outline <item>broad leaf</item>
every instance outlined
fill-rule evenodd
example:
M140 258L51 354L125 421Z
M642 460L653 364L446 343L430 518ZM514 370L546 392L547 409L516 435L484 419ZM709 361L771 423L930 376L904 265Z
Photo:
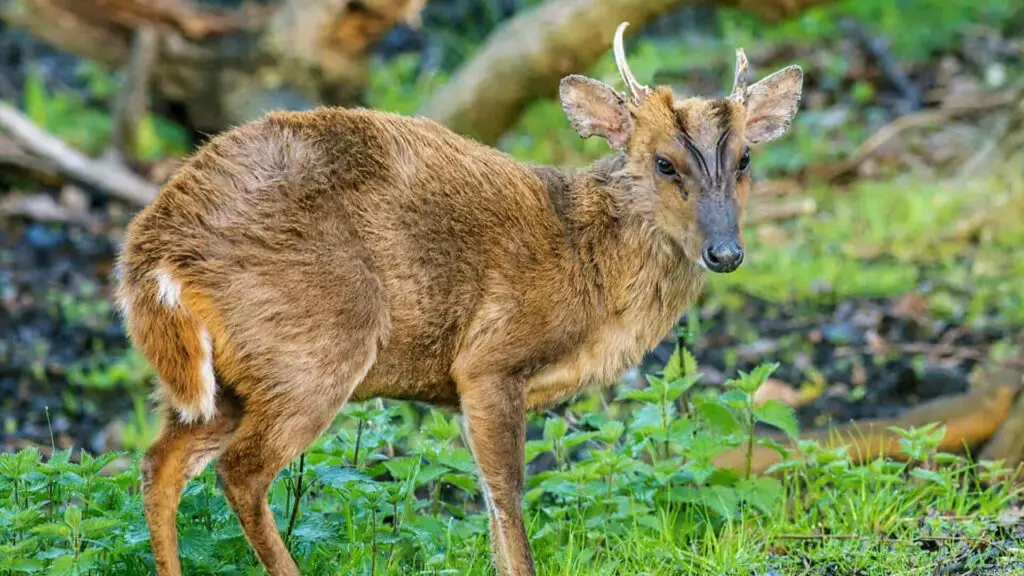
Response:
M798 437L798 422L793 408L789 405L778 400L772 399L759 406L754 406L754 416L758 421L775 427L781 430L792 438Z

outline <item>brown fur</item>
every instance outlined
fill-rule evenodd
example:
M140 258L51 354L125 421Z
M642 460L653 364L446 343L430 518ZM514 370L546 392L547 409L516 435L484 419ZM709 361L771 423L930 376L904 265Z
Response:
M608 384L658 342L700 292L705 276L698 263L705 233L697 223L706 198L743 210L750 174L734 172L743 146L747 109L733 100L676 99L668 88L657 88L639 106L595 92L573 93L569 119L599 116L594 133L617 129L622 151L581 170L525 165L503 153L463 138L431 121L366 110L325 108L307 112L278 112L218 135L200 149L130 225L118 267L120 299L131 339L156 368L167 413L164 430L144 461L145 508L159 575L179 574L174 514L185 482L216 456L226 495L256 552L270 574L298 574L266 506L266 490L276 474L326 428L343 403L379 397L424 401L461 411L467 441L479 465L490 516L496 564L502 574L534 574L521 511L525 411L551 406L593 385ZM675 181L652 172L654 152L669 158L680 173ZM683 132L702 153L711 173L702 173L680 138ZM201 397L215 390L216 410L200 410ZM732 134L720 156L715 146L726 127ZM611 115L593 107L629 106Z

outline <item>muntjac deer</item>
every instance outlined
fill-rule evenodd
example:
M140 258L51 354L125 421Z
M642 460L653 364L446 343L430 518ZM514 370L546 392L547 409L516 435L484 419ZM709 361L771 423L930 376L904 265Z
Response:
M380 397L421 401L458 411L465 439L477 462L489 518L494 563L503 576L535 573L523 520L525 412L559 403L593 385L609 384L659 342L701 290L706 272L728 273L740 267L744 254L740 223L750 184L750 148L782 136L796 113L802 90L802 69L790 65L748 87L746 57L739 49L732 94L720 99L676 98L670 88L641 86L631 73L623 54L623 22L615 33L614 52L627 94L579 74L563 77L558 98L580 138L603 137L615 152L583 169L530 165L456 134L432 121L361 109L322 108L304 112L275 112L217 135L201 147L130 224L118 263L118 297L130 338L156 371L164 419L160 436L147 451L142 466L145 513L159 575L180 574L175 517L184 484L214 459L224 492L265 569L274 576L299 573L276 528L266 497L275 476L325 430L345 403Z

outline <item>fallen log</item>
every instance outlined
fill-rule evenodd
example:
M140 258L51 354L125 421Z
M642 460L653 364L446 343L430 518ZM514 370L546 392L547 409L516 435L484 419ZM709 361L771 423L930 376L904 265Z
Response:
M420 110L420 114L440 122L457 132L487 143L494 143L513 124L527 104L534 99L553 95L562 76L586 71L609 49L617 25L624 20L631 23L625 35L636 33L647 23L662 14L688 4L694 4L698 0L550 0L536 7L520 12L489 37L483 46ZM720 0L718 4L733 4L769 19L777 19L794 15L825 0Z
M152 67L152 89L163 101L183 104L189 124L199 131L213 133L257 116L272 108L299 109L321 103L353 106L361 102L372 46L398 22L416 22L426 0L281 0L271 3L240 0L236 9L217 9L192 0L0 0L0 20L21 28L55 47L119 70L131 60L136 29L150 28L156 33L156 57Z
M936 399L913 408L897 418L849 422L803 432L799 439L815 441L827 448L845 446L853 464L862 464L881 457L904 460L899 444L900 436L889 429L893 427L908 429L938 423L945 426L945 432L937 447L940 452L957 453L975 449L991 439L995 444L982 450L981 457L987 459L993 456L1021 456L1024 437L1024 368L997 366L983 371L976 376L969 391L965 394ZM755 445L751 469L753 473L764 474L773 466L784 460L776 450ZM718 456L716 466L741 471L746 468L746 449L734 449ZM791 451L791 457L799 459L801 455L795 450L796 444L783 436L771 435L773 439Z

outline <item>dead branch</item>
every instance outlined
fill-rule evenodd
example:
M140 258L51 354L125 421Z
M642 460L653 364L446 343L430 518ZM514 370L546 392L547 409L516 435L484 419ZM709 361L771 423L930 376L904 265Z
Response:
M368 69L368 59L372 46L397 22L415 23L425 0L281 0L273 3L245 2L242 10L216 10L193 0L0 0L0 19L56 47L113 68L121 68L129 62L136 30L145 26L156 31L158 38L151 85L155 103L183 104L192 128L211 134L263 114L271 108L302 109L318 103L348 106L360 103Z
M1020 394L1016 402L1012 407L1009 416L980 453L979 459L994 461L1003 460L1006 467L1010 469L1015 469L1024 464L1024 394Z
M756 224L789 219L794 217L814 214L817 210L816 200L810 197L807 197L784 202L772 203L759 203L753 206L746 220L746 224Z
M0 133L0 166L4 166L4 176L8 175L12 172L16 172L20 175L25 175L30 179L48 184L57 185L61 180L54 167L46 161L27 153L15 142L5 134Z
M526 105L533 99L554 94L561 76L587 71L609 48L617 25L624 20L630 22L626 35L637 33L647 23L661 14L698 0L550 0L534 8L522 11L491 35L481 49L420 109L420 114L438 121L458 132L486 143L494 143L515 121ZM824 0L721 0L722 4L736 4L770 18L792 15Z
M868 55L876 62L888 80L903 96L903 113L915 112L922 107L922 97L920 89L914 84L885 47L881 39L873 36L853 19L844 17L839 24L846 31L861 48Z
M187 0L52 0L64 10L88 19L107 18L130 29L140 26L151 26L170 27L183 36L192 40L201 40L207 37L257 29L263 25L272 13L272 6L244 2L239 10L220 9L210 6L198 6Z
M839 164L812 170L814 176L833 181L853 171L881 148L906 130L912 128L940 125L954 118L995 108L1013 105L1020 101L1021 91L1017 89L1010 89L937 108L925 110L901 116L881 128L864 142L847 160Z
M71 203L59 202L47 194L25 194L18 192L10 192L0 202L0 215L7 216L15 216L41 222L68 222L81 225L92 225L96 220L89 214L87 206L72 206Z
M118 164L90 158L72 148L56 137L42 130L15 108L0 101L0 127L28 151L44 158L55 165L57 169L67 177L104 191L114 197L141 206L147 205L157 196L158 187Z

